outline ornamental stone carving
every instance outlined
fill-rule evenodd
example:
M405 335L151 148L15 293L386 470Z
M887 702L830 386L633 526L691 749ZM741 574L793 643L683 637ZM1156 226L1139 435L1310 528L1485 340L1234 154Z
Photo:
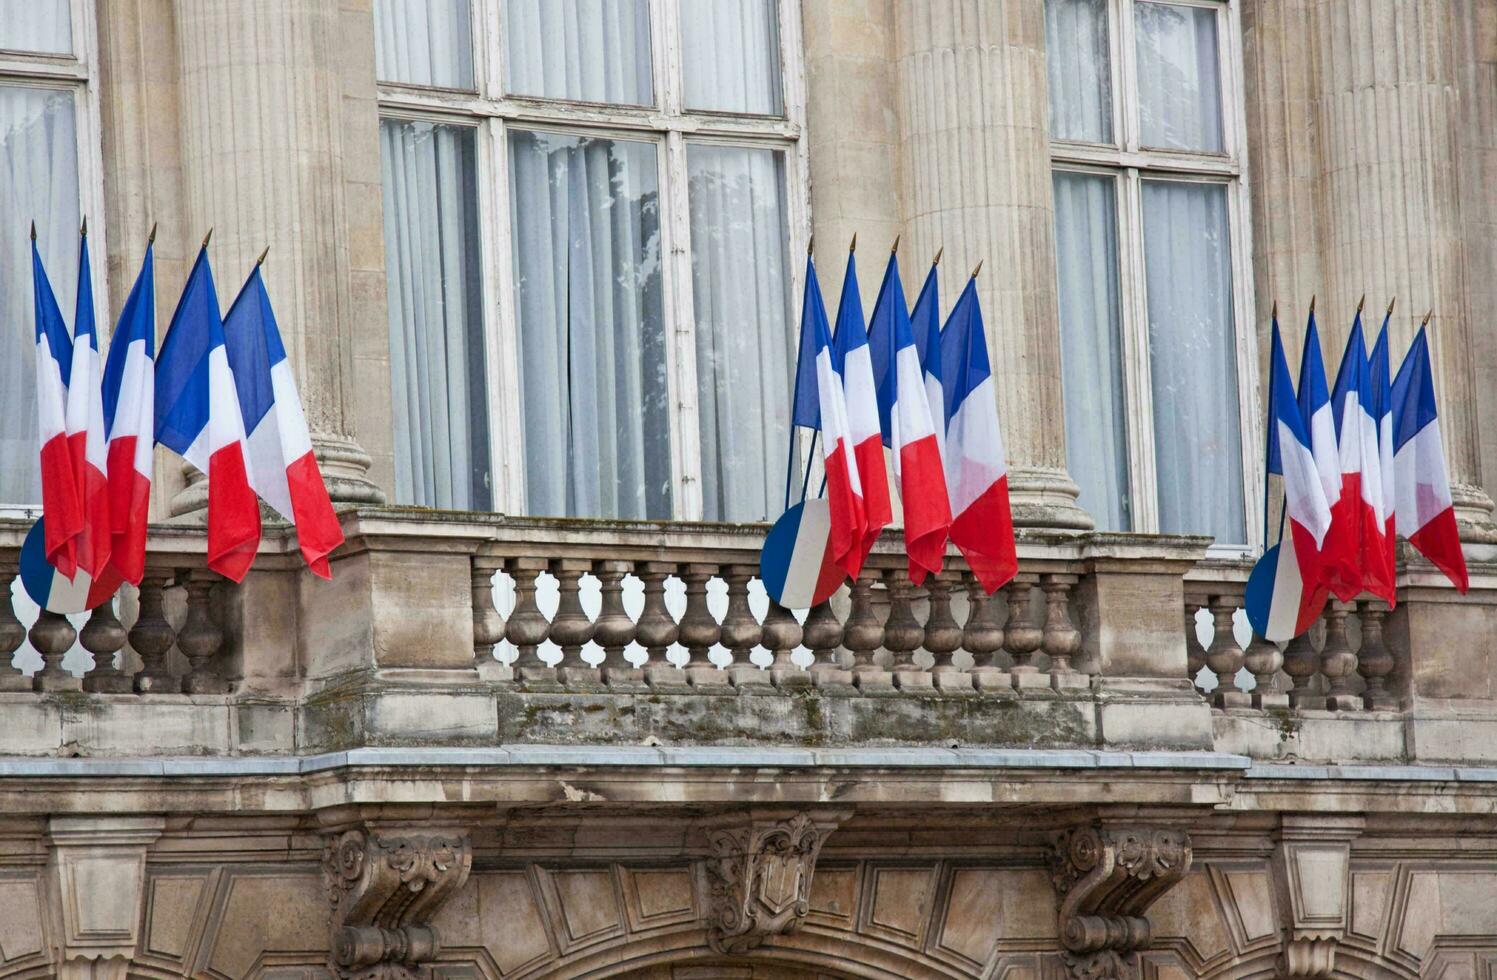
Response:
M757 948L769 937L793 932L808 912L812 877L821 846L841 817L815 817L803 812L785 818L743 817L707 831L712 856L704 863L709 890L709 944L720 954L742 953Z
M1137 952L1150 946L1150 925L1144 914L1153 902L1181 880L1190 867L1192 852L1188 834L1178 830L1146 827L1085 826L1064 831L1056 837L1052 853L1052 878L1059 900L1059 931L1063 946L1062 956L1072 980L1137 980Z
M330 935L330 969L341 980L416 980L421 975L415 968L434 959L440 947L438 931L429 922L439 907L466 882L472 864L471 840L465 835L382 835L355 829L328 838L323 850L323 874L331 910Z

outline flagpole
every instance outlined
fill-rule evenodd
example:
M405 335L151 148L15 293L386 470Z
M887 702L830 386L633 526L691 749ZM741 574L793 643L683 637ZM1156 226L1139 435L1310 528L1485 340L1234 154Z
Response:
M1274 424L1273 418L1275 390L1274 347L1282 345L1277 326L1277 300L1272 304L1271 321L1273 329L1272 333L1269 372L1268 407L1267 425L1271 428ZM1265 432L1265 465L1263 491L1263 549L1266 554L1268 548L1270 507L1269 479L1271 432ZM1282 534L1282 512L1280 533Z
M788 440L783 511L789 511L793 472L793 465L796 459L797 427L795 423L795 410L799 394L802 365L801 360L804 347L805 317L805 299L803 294L803 302L800 338L798 339L796 365L791 396L791 415ZM807 253L807 273L805 289L809 290L810 272L813 267L812 252L814 245L814 233L808 238ZM814 452L814 434L812 448Z

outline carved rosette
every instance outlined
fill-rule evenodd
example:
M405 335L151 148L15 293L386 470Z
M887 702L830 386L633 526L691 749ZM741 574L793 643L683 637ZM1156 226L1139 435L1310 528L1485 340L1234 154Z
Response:
M836 825L802 813L780 821L746 820L743 825L712 830L708 838L714 856L705 863L710 892L710 946L721 954L742 953L756 948L771 936L792 933L808 912L812 876L821 845Z
M1062 956L1072 980L1137 980L1137 952L1150 946L1150 925L1144 914L1150 905L1181 879L1189 869L1192 854L1189 836L1182 831L1156 828L1087 826L1064 831L1056 837L1051 857L1053 883L1059 898L1059 931L1064 948Z
M323 855L323 874L330 907L331 971L341 980L416 980L420 975L415 968L434 959L440 947L439 934L429 921L442 904L465 883L471 868L471 842L467 836L422 835L382 836L360 830L351 830L327 839Z

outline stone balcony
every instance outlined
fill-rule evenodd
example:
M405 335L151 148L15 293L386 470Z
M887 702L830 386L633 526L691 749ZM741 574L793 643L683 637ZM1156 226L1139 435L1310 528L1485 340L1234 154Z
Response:
M1206 539L1126 534L1022 534L1019 575L1009 587L984 600L959 562L920 588L909 583L894 537L880 544L859 581L805 618L771 606L754 578L763 526L549 520L397 509L361 510L343 515L348 543L335 554L331 584L307 574L287 532L269 529L254 571L237 587L204 570L202 529L175 524L153 528L148 575L139 591L77 623L0 606L1 755L42 757L309 756L370 748L474 749L525 746L749 746L819 750L892 746L1229 754L1264 763L1489 765L1497 760L1497 689L1488 622L1497 599L1497 565L1473 565L1471 592L1462 597L1416 556L1401 558L1399 604L1333 604L1315 630L1283 651L1249 640L1238 609L1249 562L1208 558ZM8 594L26 522L0 523L0 594Z

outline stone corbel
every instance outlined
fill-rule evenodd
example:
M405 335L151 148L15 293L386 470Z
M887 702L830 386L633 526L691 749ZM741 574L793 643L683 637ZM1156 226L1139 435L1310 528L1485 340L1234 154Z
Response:
M1157 899L1183 878L1191 865L1191 842L1185 831L1145 826L1090 825L1065 830L1056 837L1052 851L1052 879L1059 898L1058 924L1067 971L1073 980L1135 980L1138 975L1137 952L1150 946L1151 932L1145 912Z
M1271 861L1278 902L1286 934L1279 965L1281 976L1288 978L1329 978L1334 972L1337 947L1346 932L1350 890L1349 858L1351 842L1362 832L1363 818L1355 816L1316 817L1290 814L1282 817L1276 848Z
M145 889L146 851L164 832L165 820L159 816L57 816L50 819L47 832L54 921L60 926L57 934L57 976L63 980L124 980L138 944Z
M433 960L440 948L440 937L430 921L439 908L465 883L471 868L472 852L470 837L463 834L421 834L402 830L385 833L372 829L353 829L327 837L323 855L324 880L331 909L330 936L330 969L339 980L414 980L423 975L417 968Z
M709 897L709 945L720 954L735 954L755 949L772 936L792 933L808 913L812 878L820 848L827 837L848 814L799 813L789 814L748 814L726 818L709 826L707 834L711 855L704 863Z

